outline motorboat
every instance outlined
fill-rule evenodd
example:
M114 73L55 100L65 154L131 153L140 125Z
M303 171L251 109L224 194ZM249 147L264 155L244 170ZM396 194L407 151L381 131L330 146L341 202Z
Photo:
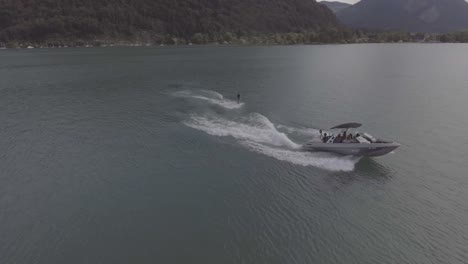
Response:
M303 150L313 152L330 152L342 155L362 156L373 157L386 155L399 147L399 143L378 139L367 133L351 132L348 130L358 128L363 125L359 123L346 123L331 128L332 131L340 130L337 132L331 132L325 133L320 130L320 136L313 139L303 145Z

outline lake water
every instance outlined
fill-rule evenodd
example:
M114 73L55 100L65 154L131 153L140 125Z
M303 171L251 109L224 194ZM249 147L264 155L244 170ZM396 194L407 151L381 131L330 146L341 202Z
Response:
M166 47L17 50L0 50L0 263L325 263L466 263L468 256L468 69L468 45L378 44L372 45L351 45L264 47ZM403 144L394 153L375 159L342 157L329 154L300 152L299 146L324 128L351 121L364 123L363 131ZM243 104L235 103L236 92L241 92Z

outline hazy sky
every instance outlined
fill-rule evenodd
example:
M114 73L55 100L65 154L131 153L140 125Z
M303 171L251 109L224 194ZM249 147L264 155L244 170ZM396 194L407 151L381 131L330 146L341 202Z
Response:
M348 3L353 4L359 2L359 0L328 0L331 1L336 1ZM318 0L321 1L323 0Z
M353 4L358 2L361 0L326 0L329 1L336 1L348 3ZM323 0L317 0L320 1L325 1ZM468 0L464 0L467 1L468 3Z

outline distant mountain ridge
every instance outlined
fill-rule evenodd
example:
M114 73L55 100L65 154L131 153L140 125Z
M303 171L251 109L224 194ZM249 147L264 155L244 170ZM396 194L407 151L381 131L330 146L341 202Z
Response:
M120 39L144 38L149 39L169 37L174 37L189 41L197 34L203 34L203 38L214 39L218 34L231 33L237 35L256 33L260 34L296 32L320 32L341 27L333 13L327 8L313 0L155 0L0 0L0 42L22 41L41 42L50 39L93 39L97 38Z
M351 4L335 1L322 1L318 3L325 5L326 6L335 13L337 13L341 11L346 8L347 8L351 6Z
M337 13L338 18L346 25L356 28L378 29L385 30L398 30L414 32L448 32L468 29L468 3L463 0L361 0L361 1Z

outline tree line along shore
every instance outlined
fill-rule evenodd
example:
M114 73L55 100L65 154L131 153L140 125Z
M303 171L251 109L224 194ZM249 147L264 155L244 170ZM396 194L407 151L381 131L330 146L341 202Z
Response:
M369 32L358 30L329 30L319 33L313 32L258 34L240 35L228 32L219 34L208 34L196 33L190 39L168 35L162 36L158 35L153 37L147 35L143 38L121 39L106 38L86 39L62 39L58 38L39 41L22 41L0 42L0 48L4 49L9 48L55 48L78 47L98 47L121 46L161 46L184 45L301 45L334 44L378 43L468 43L468 32L459 32L443 34L412 33L402 32Z

